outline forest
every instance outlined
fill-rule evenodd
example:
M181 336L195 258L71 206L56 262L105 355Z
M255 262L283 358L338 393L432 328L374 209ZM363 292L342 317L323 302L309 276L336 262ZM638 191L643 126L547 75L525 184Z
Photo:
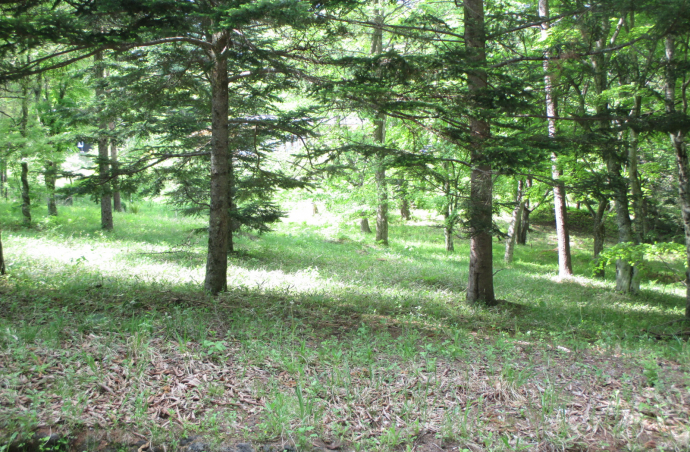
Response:
M301 451L690 451L690 182L688 94L690 83L690 0L394 0L7 0L0 7L0 451L296 452Z

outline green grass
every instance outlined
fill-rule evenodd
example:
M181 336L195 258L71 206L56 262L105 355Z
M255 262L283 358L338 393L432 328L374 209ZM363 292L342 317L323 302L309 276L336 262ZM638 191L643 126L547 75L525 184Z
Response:
M27 437L35 430L49 427L64 433L90 431L90 436L114 437L114 432L136 432L171 449L180 438L201 434L212 446L228 439L289 443L306 450L313 445L342 444L346 450L409 450L424 442L443 448L498 450L574 449L615 447L627 450L648 450L652 443L664 450L686 450L689 438L688 399L690 349L686 341L669 335L660 342L652 332L678 331L684 305L684 286L645 281L640 296L614 294L612 281L589 278L591 241L585 236L573 237L574 279L558 280L555 240L548 228L531 236L529 246L517 248L512 266L502 263L503 244L495 244L496 294L511 303L490 309L464 302L468 262L468 242L458 241L455 254L443 252L442 232L423 221L390 225L391 247L382 247L336 215L293 216L267 235L242 234L237 239L237 253L230 256L229 291L214 299L201 292L207 236L193 231L204 227L204 220L180 217L168 208L141 201L138 213L115 213L115 232L102 233L96 206L85 202L61 209L61 217L45 219L42 208L34 209L36 227L23 230L17 209L0 202L3 242L10 275L0 279L0 438ZM671 270L657 261L646 269L652 275Z

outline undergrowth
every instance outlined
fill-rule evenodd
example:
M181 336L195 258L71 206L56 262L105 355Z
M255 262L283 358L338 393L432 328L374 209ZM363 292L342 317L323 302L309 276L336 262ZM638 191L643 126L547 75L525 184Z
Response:
M688 397L690 350L685 339L672 333L682 331L683 286L646 281L639 296L616 295L610 280L591 279L590 241L585 235L573 237L574 278L558 280L555 239L548 230L530 235L529 245L517 247L512 265L502 265L502 244L495 244L496 294L508 302L492 309L464 302L469 250L466 240L457 239L455 254L444 252L442 232L419 211L415 222L390 224L391 246L383 247L334 214L292 216L267 235L240 234L230 260L228 292L212 299L202 292L206 239L203 219L186 218L148 202L140 202L136 213L116 213L114 232L100 231L97 207L85 203L61 208L61 216L40 221L31 229L20 228L17 210L0 202L4 246L9 274L0 280L0 438L28 437L37 429L49 427L67 433L91 429L133 431L169 445L182 438L201 434L212 446L231 438L260 442L283 442L303 448L337 446L352 450L408 450L428 444L477 450L526 450L550 448L625 447L632 451L655 447L684 450L689 441ZM650 262L650 274L681 270L678 262Z

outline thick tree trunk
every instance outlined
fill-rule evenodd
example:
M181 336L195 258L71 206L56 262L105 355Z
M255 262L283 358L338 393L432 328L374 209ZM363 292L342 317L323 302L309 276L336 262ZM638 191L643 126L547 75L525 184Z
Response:
M108 145L109 141L106 132L107 124L105 119L101 119L99 126L102 135L98 139L98 162L101 197L101 228L105 230L113 230L112 194L112 188L110 178L110 171ZM94 58L96 78L101 79L105 79L105 73L103 65L103 57L102 52L97 52ZM99 86L96 90L96 96L102 101L104 101L105 92L103 88Z
M688 156L686 140L686 133L681 130L669 133L672 146L675 152L678 172L679 200L684 227L686 250L686 302L685 317L690 319L690 162ZM675 43L673 35L668 35L665 40L666 68L665 75L666 81L665 94L666 113L675 113L676 89L676 79ZM684 110L686 102L683 98Z
M404 221L408 221L411 220L411 214L409 202L407 198L403 197L401 201L400 208L401 217Z
M51 161L46 161L46 169L44 178L47 191L47 203L48 211L49 215L54 216L58 215L55 193L56 182L57 178L57 169L55 163Z
M110 146L110 160L112 171L112 193L113 209L118 212L122 212L123 210L120 191L118 169L119 169L118 156L118 150L116 141L114 137L111 137ZM112 133L114 131L115 127L114 123L112 121L109 126Z
M360 231L368 234L372 233L371 229L370 228L368 219L366 217L362 217L360 221Z
M471 117L470 121L471 145L471 167L469 220L470 238L470 259L467 292L467 301L472 302L482 302L488 305L496 304L493 283L492 228L492 169L490 163L484 154L484 142L490 137L490 127L487 121L478 117ZM484 5L483 0L465 0L463 8L464 12L464 39L470 62L480 68L468 71L468 87L471 95L480 95L487 87L487 74L482 68L486 62L485 46Z
M1 232L0 230L0 275L5 275L6 273L6 268L4 258L2 243Z
M516 241L516 233L520 228L520 223L522 219L522 211L524 208L524 204L522 200L524 187L524 182L521 178L518 182L515 200L515 206L512 214L511 221L508 228L508 237L506 238L506 242L504 258L505 263L511 263L513 259L514 249Z
M23 225L29 227L32 221L30 209L30 189L28 179L28 164L25 162L21 162L21 192L22 202L21 209L23 217Z
M205 290L214 295L227 289L227 262L229 227L229 203L230 165L228 129L228 111L229 107L228 92L227 57L223 52L228 43L227 32L218 32L213 35L214 56L213 67L211 71L212 121L211 174L211 192L208 252L207 257L205 283Z
M564 183L560 182L561 173L558 164L557 156L552 154L552 177L555 183L554 188L554 206L558 246L559 276L564 277L572 276L573 272L572 267L567 219L566 196ZM543 65L545 76L546 112L548 120L548 133L550 138L554 138L556 134L557 102L554 90L554 77L550 69L550 62L548 53ZM540 18L549 18L549 5L548 0L539 0L538 8ZM548 22L542 22L542 37L548 37L548 30L550 26Z

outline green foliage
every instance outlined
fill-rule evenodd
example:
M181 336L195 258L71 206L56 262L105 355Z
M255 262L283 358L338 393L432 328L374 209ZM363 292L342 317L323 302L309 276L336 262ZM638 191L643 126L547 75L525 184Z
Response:
M594 275L608 265L614 263L618 260L622 260L641 269L645 267L646 258L660 258L662 261L664 257L669 256L673 258L684 257L686 253L685 246L677 243L648 243L636 244L630 242L626 243L618 243L600 253L599 257L593 270ZM683 260L686 268L687 270L687 260Z

